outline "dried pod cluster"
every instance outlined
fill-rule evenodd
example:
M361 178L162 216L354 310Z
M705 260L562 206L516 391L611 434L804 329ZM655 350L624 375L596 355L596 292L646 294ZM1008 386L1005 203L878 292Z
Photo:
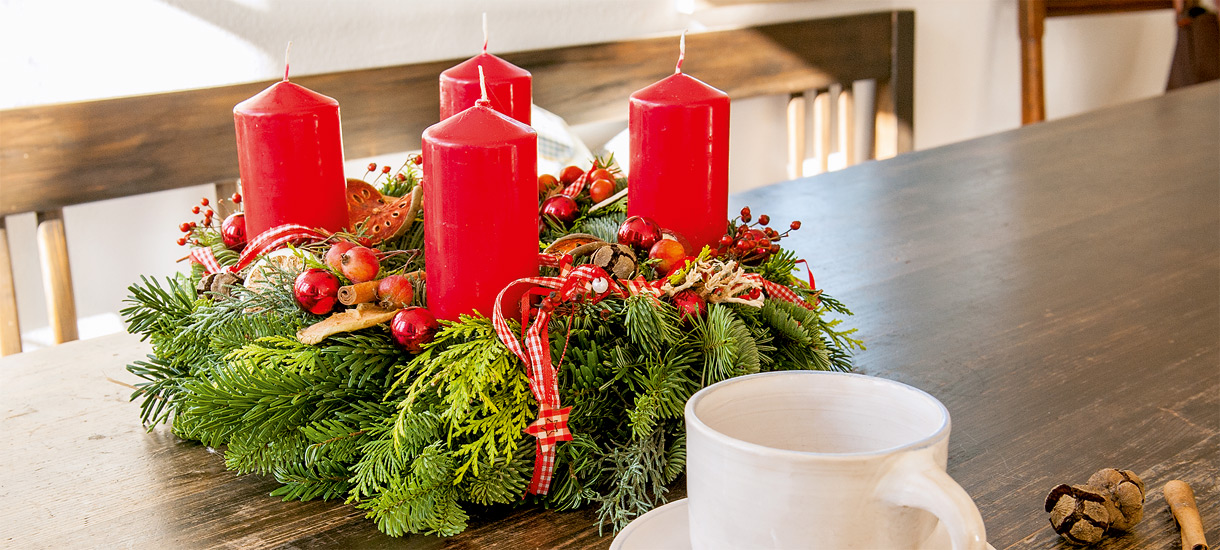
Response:
M1093 474L1085 485L1072 485L1062 484L1052 489L1046 499L1045 510L1050 513L1050 522L1055 531L1071 543L1083 545L1093 544L1101 540L1108 530L1127 531L1142 519L1145 488L1143 481L1132 471L1106 468Z

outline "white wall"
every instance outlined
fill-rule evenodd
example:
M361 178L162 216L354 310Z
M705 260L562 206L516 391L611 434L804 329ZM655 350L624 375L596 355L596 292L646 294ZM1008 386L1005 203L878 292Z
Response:
M916 148L927 148L1019 126L1019 64L1014 0L813 0L784 3L757 3L710 8L700 0L606 0L426 1L372 0L356 2L313 0L113 0L106 2L51 0L0 0L0 108L185 89L275 78L282 74L284 44L292 39L292 72L297 75L469 56L481 46L480 12L489 13L491 51L512 51L744 25L899 8L916 10ZM1050 20L1045 35L1048 114L1051 118L1161 93L1175 33L1170 12ZM127 286L142 274L171 274L184 251L175 245L177 227L207 188L195 188L67 208L65 214L78 311L82 317L118 311ZM783 98L761 98L734 103L731 180L736 189L784 179ZM26 331L46 325L34 240L33 214L8 218L22 326ZM111 316L99 328L83 327L84 334L117 329Z

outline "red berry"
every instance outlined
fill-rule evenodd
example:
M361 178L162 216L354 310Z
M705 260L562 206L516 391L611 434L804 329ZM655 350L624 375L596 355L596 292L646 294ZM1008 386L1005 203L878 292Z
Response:
M748 217L751 215L751 211L749 207L748 206L741 208L740 215L743 217Z
M244 247L247 241L245 213L238 212L232 214L223 221L221 225L221 232L223 241L226 246L233 250L239 250Z
M542 203L541 210L541 214L563 223L569 223L575 220L579 215L579 208L575 200L570 197L563 195L557 195L547 199Z
M559 177L560 181L566 185L574 182L584 174L584 172L581 168L574 166L566 166L560 173Z
M179 237L176 242L180 246L185 246L186 244L186 238L182 237Z
M790 229L793 230L799 230L801 226L801 222L799 221L792 221L790 225Z
M209 199L205 197L203 199L202 197L200 204L203 206L208 206L209 202Z
M747 223L751 221L752 218L748 211L743 211L741 218L742 221Z
M199 206L194 206L193 208L192 206L191 212L194 214L199 214L201 210Z
M768 224L770 220L769 216L765 214L759 216L758 221L759 224L764 226Z
M382 279L378 284L377 290L377 294L383 306L396 309L408 306L411 302L414 296L414 289L410 280L406 277L402 275L392 275Z
M188 222L183 222L179 227L182 232L187 233L185 232L190 232L191 228L191 224Z
M356 243L345 241L340 241L333 244L324 256L324 263L333 271L337 273L342 273L342 255L350 249L356 246Z
M610 179L595 179L589 189L591 200L596 203L600 203L614 194L615 185Z
M240 193L235 193L231 196L231 200L235 203L236 203L240 204L242 201L242 197Z
M719 245L726 247L733 245L733 239L730 235L725 235L720 238Z
M407 179L405 174L401 173L397 173L399 174L396 174L395 179L396 181L401 182L405 181Z
M392 333L398 344L411 353L419 353L425 345L433 340L440 327L435 317L428 309L420 307L411 307L398 312L392 319L390 325Z
M366 169L370 172L375 171L377 168L377 164L375 163L369 163Z
M387 174L391 171L391 167L387 165L382 167L382 172L383 174Z
M340 259L342 275L354 283L360 283L375 280L380 268L376 253L372 249L361 246L356 246L349 249L341 255Z
M771 244L768 250L769 253L772 254L778 253L781 247L777 244Z
M301 273L294 281L293 290L294 297L299 305L306 311L318 315L324 315L333 310L338 300L337 296L340 283L337 277L324 269L314 268Z

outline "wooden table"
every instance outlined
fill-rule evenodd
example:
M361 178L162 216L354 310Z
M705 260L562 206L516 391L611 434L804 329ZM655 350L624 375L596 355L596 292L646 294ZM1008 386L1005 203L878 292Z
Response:
M854 320L870 348L858 356L859 371L915 384L943 400L954 418L949 470L978 502L995 548L1053 548L1061 545L1042 512L1044 494L1058 482L1080 483L1101 466L1133 469L1149 488L1145 518L1133 533L1107 541L1101 548L1177 548L1177 530L1160 494L1164 482L1177 477L1193 484L1213 543L1220 543L1220 493L1217 489L1220 437L1220 84L1209 84L1141 102L734 195L734 209L746 204L782 223L799 218L806 225L787 243L812 261L820 286L856 309ZM0 547L65 547L604 548L611 540L597 535L593 514L521 510L473 523L468 532L452 539L384 537L352 507L325 502L287 503L268 497L274 481L225 472L220 454L158 430L145 434L127 390L105 379L134 380L122 367L148 351L131 336L117 335L0 359Z

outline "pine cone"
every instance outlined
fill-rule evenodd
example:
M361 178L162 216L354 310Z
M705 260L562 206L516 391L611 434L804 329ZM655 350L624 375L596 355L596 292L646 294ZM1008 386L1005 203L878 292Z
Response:
M1107 498L1110 507L1111 525L1112 529L1127 531L1142 519L1145 490L1144 482L1133 472L1129 470L1119 470L1111 468L1105 468L1093 474L1086 484L1101 491Z
M1086 485L1071 485L1062 484L1052 489L1046 500L1045 510L1050 513L1050 521L1055 531L1072 544L1087 545L1100 541L1111 524L1111 514L1107 498L1099 489Z

